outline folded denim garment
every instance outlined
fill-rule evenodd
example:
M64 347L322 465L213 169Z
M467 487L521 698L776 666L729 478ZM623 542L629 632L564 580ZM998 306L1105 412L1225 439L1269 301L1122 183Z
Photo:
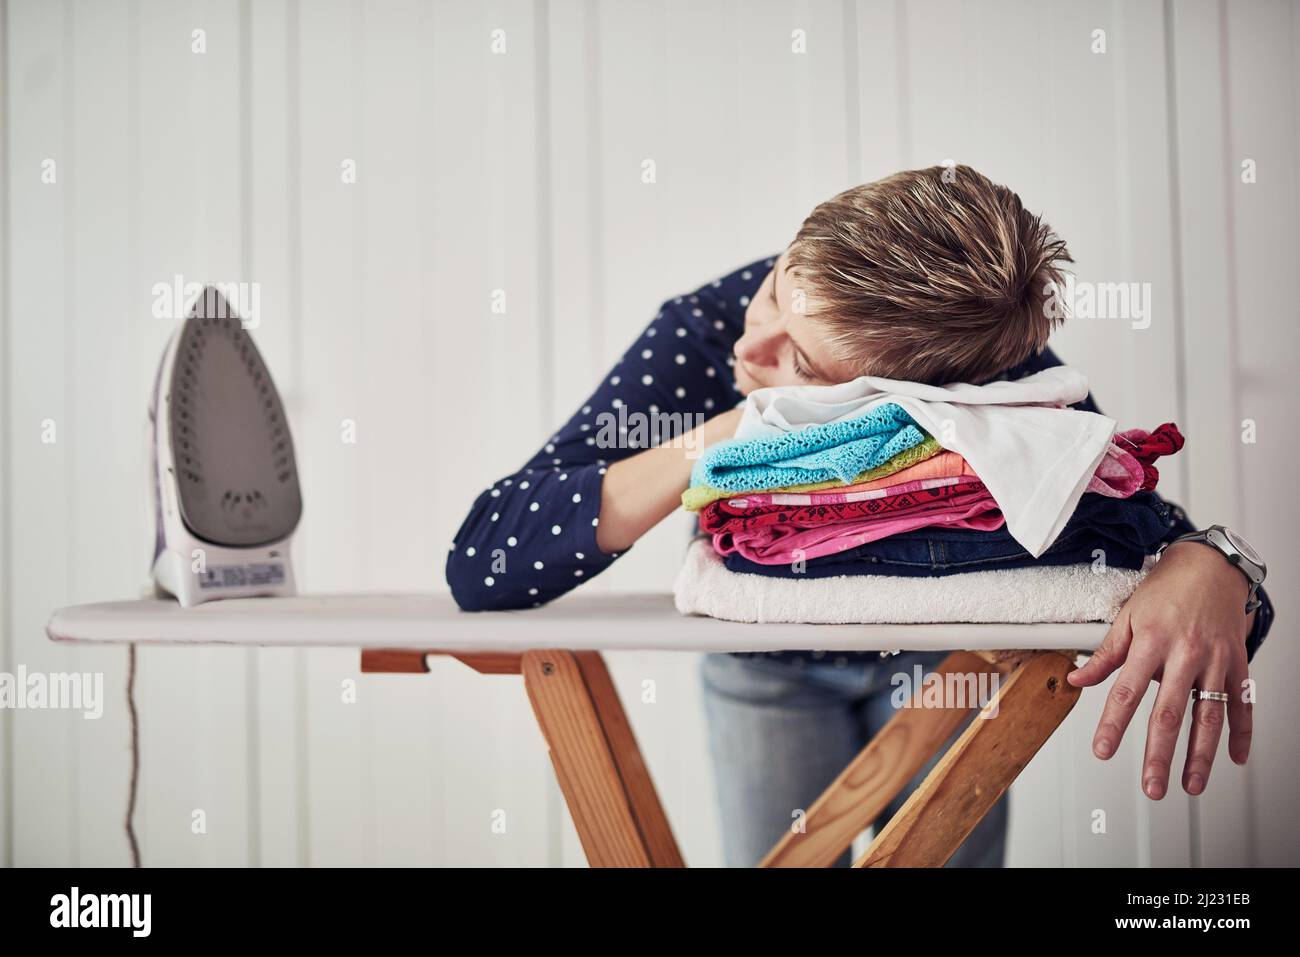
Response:
M1123 500L1086 492L1056 541L1043 555L1035 559L1013 538L1005 527L990 531L974 531L936 526L897 534L837 553L809 559L798 564L758 564L737 553L725 556L727 570L781 578L820 578L847 575L937 577L970 571L1088 563L1137 570L1176 523L1169 504L1155 493L1140 491Z

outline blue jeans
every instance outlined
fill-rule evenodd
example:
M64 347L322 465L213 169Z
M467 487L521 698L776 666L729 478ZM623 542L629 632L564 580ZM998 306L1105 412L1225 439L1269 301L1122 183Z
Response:
M891 676L920 664L927 674L947 656L942 652L909 652L882 659L873 657L857 663L827 651L823 660L800 665L763 657L741 657L723 653L706 654L700 667L721 816L726 865L754 867L790 828L796 809L805 811L893 715ZM1008 815L1008 795L1004 793L949 860L947 867L1002 867ZM946 745L927 763L886 808L875 824L877 834L934 766ZM847 848L835 863L845 867L852 862Z

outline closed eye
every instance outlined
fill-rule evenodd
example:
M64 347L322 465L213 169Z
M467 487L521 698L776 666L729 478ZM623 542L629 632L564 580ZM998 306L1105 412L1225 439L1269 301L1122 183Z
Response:
M798 377L807 381L814 381L816 377L809 372L802 364L796 352L793 362L793 368L795 373Z

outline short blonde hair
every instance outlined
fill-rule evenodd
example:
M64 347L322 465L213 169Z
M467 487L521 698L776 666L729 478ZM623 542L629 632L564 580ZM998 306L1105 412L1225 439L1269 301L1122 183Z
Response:
M936 384L986 381L1042 350L1059 321L1045 307L1048 286L1064 281L1059 263L1073 262L1064 243L1042 219L1026 211L1016 194L965 165L906 171L846 191L817 206L802 225L789 251L789 265L814 298L809 317L830 327L832 354L867 374Z

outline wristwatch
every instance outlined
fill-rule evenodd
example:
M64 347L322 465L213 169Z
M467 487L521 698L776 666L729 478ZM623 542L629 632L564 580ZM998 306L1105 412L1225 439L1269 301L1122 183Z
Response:
M1246 615L1258 608L1263 604L1256 598L1256 594L1266 575L1266 565L1253 547L1240 535L1221 525L1214 525L1204 530L1189 533L1161 545L1156 554L1157 560L1169 545L1185 541L1199 541L1217 548L1225 557L1228 562L1238 568L1249 581L1249 589L1245 611Z

